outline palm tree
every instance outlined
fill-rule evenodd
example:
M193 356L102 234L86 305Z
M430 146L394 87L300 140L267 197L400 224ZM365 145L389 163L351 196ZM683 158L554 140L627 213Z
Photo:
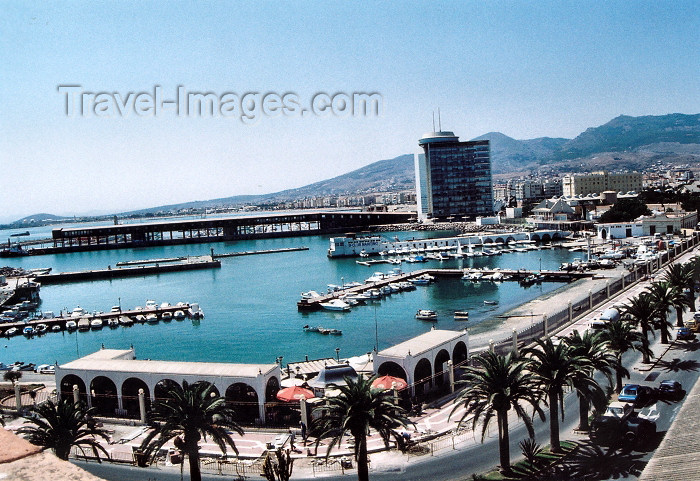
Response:
M176 443L189 458L190 476L191 481L201 481L198 441L209 435L225 455L228 444L238 455L238 450L228 431L243 435L243 430L233 421L234 411L226 406L224 398L213 394L214 384L201 381L190 384L183 380L182 386L176 383L172 383L163 397L153 402L149 416L149 420L152 430L140 445L146 456L155 456L161 447L174 437Z
M668 282L654 282L647 288L654 310L655 318L654 327L660 331L662 344L668 344L669 330L670 326L667 318L669 308L677 302L678 292L673 289Z
M331 386L340 390L338 395L327 399L326 404L315 409L314 412L322 415L312 423L311 428L317 437L316 449L323 439L330 439L327 456L336 445L340 445L342 438L348 434L354 438L354 454L358 470L358 480L363 481L369 480L368 467L367 436L370 429L377 431L387 447L392 437L399 447L404 447L403 440L397 429L405 426L410 423L403 408L393 403L393 396L390 391L374 390L371 385L374 378L365 378L360 376L356 381L345 377L346 386Z
M618 394L622 388L622 380L623 376L629 378L629 373L624 367L622 363L622 355L629 350L637 350L643 353L648 350L645 344L641 333L634 330L634 326L628 321L622 319L610 321L606 324L606 328L602 332L602 338L607 342L609 347L615 354L617 359L616 372L616 386L615 390Z
M565 387L574 388L574 380L576 380L580 391L591 393L602 390L590 373L592 369L588 360L575 352L573 348L563 342L556 344L549 338L535 340L535 346L524 350L523 354L529 358L528 368L534 381L546 395L549 408L550 439L551 451L556 452L560 451L559 432L559 410L563 421L564 417L563 400Z
M646 348L643 352L643 363L650 364L650 355L648 335L650 329L653 333L654 327L654 319L656 315L656 305L653 298L649 292L643 292L629 300L628 303L622 307L622 317L630 321L641 328L643 344Z
M688 307L694 311L694 286L695 282L694 275L696 267L695 265L698 261L694 259L684 264L676 263L670 265L665 272L662 279L667 282L673 288L677 290L685 296L686 289L690 292L686 297L687 302L680 309L675 306L677 310L677 327L683 327L682 317L683 307Z
M524 404L529 404L544 421L544 413L539 405L540 401L539 389L527 371L527 362L511 353L505 356L488 351L476 356L477 367L471 365L466 368L463 382L468 387L460 393L455 402L451 415L460 407L464 407L465 411L459 421L460 426L468 416L472 416L472 429L476 430L477 424L482 421L482 443L486 435L490 422L495 415L498 425L500 464L502 470L509 472L510 466L508 411L514 409L519 418L523 419L530 438L535 438L532 417L524 410Z
M97 428L91 417L94 412L93 408L88 409L83 402L74 403L72 399L63 398L56 405L51 399L38 406L31 417L25 417L25 424L29 423L35 426L23 426L18 429L19 434L27 435L27 439L33 444L47 448L51 448L59 459L67 460L72 446L78 446L82 450L83 446L90 447L98 460L100 451L108 458L108 453L95 437L101 437L109 442L109 438L104 430Z
M589 412L591 401L598 410L603 408L606 402L605 394L599 386L597 389L589 384L586 378L592 376L597 372L604 374L608 381L609 390L613 387L613 374L616 370L617 360L614 354L609 351L608 343L602 338L602 333L587 331L582 335L575 329L564 341L571 349L572 355L584 357L588 362L589 366L588 370L581 369L581 375L574 377L573 384L579 399L579 430L589 430Z

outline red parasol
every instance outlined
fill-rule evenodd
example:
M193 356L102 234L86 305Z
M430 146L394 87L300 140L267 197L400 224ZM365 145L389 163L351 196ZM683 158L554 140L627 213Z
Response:
M377 389L387 390L391 389L404 390L407 386L407 382L403 379L387 375L386 376L380 377L376 379L372 382L372 388Z
M276 395L277 399L286 402L298 401L302 398L309 399L315 397L313 392L311 390L303 388L299 386L294 386L286 388L279 390Z

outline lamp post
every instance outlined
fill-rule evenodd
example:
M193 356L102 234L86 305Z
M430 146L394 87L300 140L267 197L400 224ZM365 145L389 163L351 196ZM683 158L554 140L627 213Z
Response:
M340 348L335 348L336 355L337 359L337 362L339 362L339 356Z

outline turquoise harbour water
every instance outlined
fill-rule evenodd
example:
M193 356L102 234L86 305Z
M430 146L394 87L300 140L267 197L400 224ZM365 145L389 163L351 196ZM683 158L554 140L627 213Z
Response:
M369 267L358 265L355 258L331 259L326 258L329 235L89 252L6 259L0 259L0 265L28 268L50 267L56 272L103 268L121 261L209 254L211 247L218 253L306 246L308 251L223 258L221 269L183 272L136 278L41 286L41 310L53 311L70 310L79 305L89 311L107 311L119 302L124 309L145 305L147 298L159 302L198 302L206 315L199 324L189 320L86 332L49 334L29 339L22 336L1 339L0 362L10 363L18 360L37 363L64 363L97 350L103 345L108 348L128 348L133 345L139 358L171 360L252 363L274 363L278 356L283 356L283 363L312 358L335 357L337 347L342 358L368 353L375 347L375 323L380 350L427 331L434 324L414 319L416 309L432 309L438 312L437 328L456 330L473 325L559 287L562 283L547 283L522 289L515 281L496 284L481 282L479 286L457 279L444 278L430 286L395 294L344 313L324 311L298 312L296 305L302 291L314 290L325 292L327 285L353 281L362 282L376 271L388 272L396 265L382 264ZM404 272L429 267L484 267L540 269L553 269L576 256L562 248L484 257L401 265ZM302 331L305 324L341 329L343 336L327 336ZM394 232L401 240L452 235L448 232ZM469 323L453 320L454 310L469 310ZM497 306L485 306L483 300L497 300ZM9 231L0 231L0 239L8 236Z

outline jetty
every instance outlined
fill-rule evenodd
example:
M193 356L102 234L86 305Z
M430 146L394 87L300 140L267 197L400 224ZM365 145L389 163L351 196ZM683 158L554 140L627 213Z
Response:
M256 255L278 253L301 251L309 250L309 247L302 246L298 247L281 248L263 250L245 251L241 251L218 254L215 254L212 248L212 256L215 260L217 258L236 257L241 256Z
M536 274L541 281L562 282L569 282L580 278L593 277L595 273L587 272L541 270L479 269L468 268L464 269L431 268L393 275L389 275L382 280L340 290L327 294L298 301L297 306L299 310L314 310L321 309L321 304L346 294L356 294L363 293L371 289L378 289L392 283L407 281L426 275L437 277L461 277L471 273L478 272L484 275L500 273L506 277L502 281L520 281ZM484 279L483 282L491 282Z
M220 268L221 262L209 256L164 259L145 261L132 261L119 265L115 268L108 267L104 269L37 275L34 280L42 284L53 284L84 281L89 280L98 280L113 279L134 276L154 275L169 272L177 272L190 270Z

